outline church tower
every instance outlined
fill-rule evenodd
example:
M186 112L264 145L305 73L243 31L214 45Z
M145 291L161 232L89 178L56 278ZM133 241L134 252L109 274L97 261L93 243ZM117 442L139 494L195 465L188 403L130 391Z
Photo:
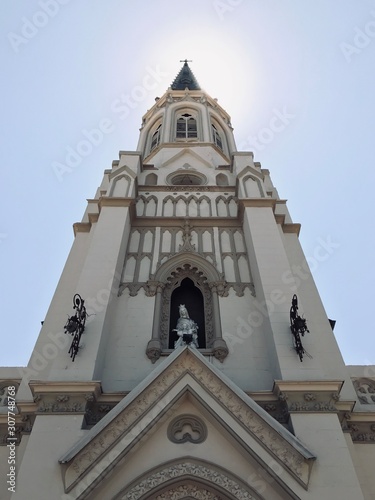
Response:
M266 169L253 159L253 152L237 152L230 115L201 88L186 60L172 84L143 117L137 151L122 151L105 174L94 198L90 199L81 222L74 224L75 239L27 368L0 369L4 405L15 397L13 435L9 433L9 421L0 420L3 435L1 489L10 500L40 499L145 500L184 499L357 499L375 499L374 465L375 447L375 367L346 367L298 240L300 225L293 222ZM9 453L15 454L15 476L9 476ZM329 242L323 242L321 252L328 251Z

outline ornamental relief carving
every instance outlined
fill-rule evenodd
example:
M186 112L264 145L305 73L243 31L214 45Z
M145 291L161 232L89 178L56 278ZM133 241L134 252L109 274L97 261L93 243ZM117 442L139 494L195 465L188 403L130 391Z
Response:
M375 423L367 422L368 423L362 422L357 422L355 423L349 423L348 428L352 438L353 442L371 443L375 445Z
M341 398L337 392L327 394L327 393L323 391L319 393L297 393L283 394L284 401L287 401L288 410L292 412L336 412L338 411L335 404ZM281 398L281 394L280 392L279 398Z
M84 412L86 407L87 402L83 394L81 397L71 397L67 395L58 395L53 397L49 397L41 395L36 402L40 403L39 404L36 412L45 413L73 413Z
M375 404L375 380L370 378L361 378L359 379L355 379L352 381L357 394L358 399L361 404Z
M173 420L168 427L167 434L170 441L177 444L180 444L188 442L196 444L202 443L207 438L207 428L203 420L195 415L180 415Z
M191 485L182 485L173 488L156 497L156 500L176 500L183 499L190 500L188 499L209 500L221 500L223 498L211 492L206 489L202 489L197 486Z
M151 406L159 400L172 384L177 379L186 371L192 373L201 385L236 418L255 439L263 444L273 456L277 457L290 471L294 475L305 484L307 484L309 473L309 465L301 453L297 450L282 437L236 395L220 380L186 350L185 355L174 363L157 379L134 401L121 413L97 436L72 460L71 467L76 477L82 474L121 437L135 426L137 422Z
M124 494L117 495L114 500L138 500L142 497L149 500L156 497L149 496L155 488L172 479L174 480L185 477L201 479L214 487L218 486L225 491L239 499L244 500L256 500L256 498L247 490L232 479L225 475L215 470L209 468L203 465L187 462L183 464L175 464L160 471L143 480ZM202 486L191 484L193 485L181 485L167 490L166 494L160 494L157 498L158 500L187 498L180 494L188 494L194 498L208 500L218 499L221 500L222 496L214 495Z

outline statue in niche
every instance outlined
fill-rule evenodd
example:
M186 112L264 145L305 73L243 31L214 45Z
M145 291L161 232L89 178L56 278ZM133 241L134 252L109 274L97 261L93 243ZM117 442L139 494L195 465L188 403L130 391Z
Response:
M177 322L176 328L171 331L176 331L179 338L175 343L175 348L185 345L190 345L195 348L198 348L198 325L190 318L187 309L182 303L179 307L179 312L180 316Z

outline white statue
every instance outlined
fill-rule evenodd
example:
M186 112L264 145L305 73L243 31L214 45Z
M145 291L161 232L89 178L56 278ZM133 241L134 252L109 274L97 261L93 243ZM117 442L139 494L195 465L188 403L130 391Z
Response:
M197 335L198 328L197 324L193 320L189 318L189 315L185 305L181 304L179 307L180 316L177 322L176 328L171 331L176 331L179 338L175 343L175 348L184 345L190 345L193 347L198 348L198 333Z

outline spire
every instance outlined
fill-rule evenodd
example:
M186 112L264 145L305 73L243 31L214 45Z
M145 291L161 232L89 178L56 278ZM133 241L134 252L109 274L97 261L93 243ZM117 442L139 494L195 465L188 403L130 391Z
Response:
M201 90L199 85L188 64L188 60L180 61L185 63L184 64L171 86L172 90L184 90L186 87L190 90Z

